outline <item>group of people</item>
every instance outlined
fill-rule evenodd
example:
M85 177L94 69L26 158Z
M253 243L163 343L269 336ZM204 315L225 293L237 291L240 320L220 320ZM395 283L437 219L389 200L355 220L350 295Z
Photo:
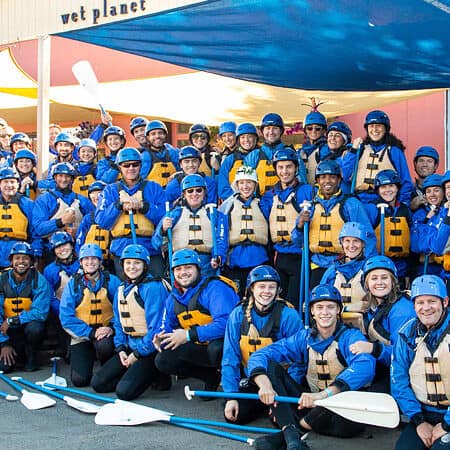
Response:
M116 392L119 398L133 400L149 388L170 389L173 375L202 379L206 391L216 391L220 384L225 393L258 392L260 403L233 399L224 403L225 420L242 424L268 414L282 431L256 439L257 449L307 449L303 436L310 430L337 437L351 437L361 432L363 426L315 405L314 401L349 390L391 393L409 422L396 445L396 450L450 447L450 374L448 298L450 271L450 172L438 176L439 152L430 146L419 147L414 157L415 185L412 181L401 141L391 131L390 118L382 111L370 111L365 120L366 137L354 139L345 122L331 122L315 109L304 119L305 143L298 149L283 144L284 122L278 113L265 114L258 130L254 124L226 122L219 127L219 145L212 145L209 127L195 123L189 130L190 145L177 150L167 143L168 130L164 122L137 117L129 123L135 146L127 146L125 131L116 126L98 125L91 137L77 142L61 129L54 137L55 158L43 180L36 173L36 159L25 133L16 133L0 151L0 268L0 370L11 372L21 361L30 372L37 367L37 352L49 328L56 334L60 355L70 355L71 379L75 386L91 385L97 392ZM274 403L275 394L300 397L297 407ZM105 158L97 159L97 143L102 139L106 148ZM93 373L96 360L101 366Z

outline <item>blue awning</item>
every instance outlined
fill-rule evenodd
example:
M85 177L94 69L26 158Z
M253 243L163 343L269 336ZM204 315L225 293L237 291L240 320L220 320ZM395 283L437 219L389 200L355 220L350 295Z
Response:
M191 68L240 79L278 86L312 90L357 91L374 91L415 89L448 88L450 83L450 2L446 0L380 0L376 1L358 0L222 0L214 0L172 11L59 34L65 37Z

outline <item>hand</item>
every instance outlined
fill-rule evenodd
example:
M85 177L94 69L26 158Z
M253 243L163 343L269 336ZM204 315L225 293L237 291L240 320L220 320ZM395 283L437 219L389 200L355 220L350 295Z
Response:
M8 325L6 318L1 325L0 328L0 333L4 335L6 335L9 328L9 323Z
M121 364L126 367L126 363L128 356L125 351L120 351L118 355L120 359Z
M352 344L351 344L349 348L350 350L353 354L357 354L366 353L371 354L373 350L373 343L372 343L365 341L358 341Z
M131 210L136 211L140 210L143 206L143 202L135 198L131 197L128 200L122 204L122 209L127 212Z
M158 352L160 352L162 351L161 344L162 337L164 333L158 333L160 334L155 334L153 337L152 342L155 348Z
M135 353L130 353L127 358L124 365L128 368L132 366L138 359L134 354Z
M432 442L433 426L429 423L425 422L423 423L422 423L416 427L416 431L418 435L426 447L429 448L432 446Z
M216 258L211 258L210 263L210 264L213 269L217 269L220 265L220 257L214 257Z
M435 441L439 439L444 435L448 433L442 428L442 423L437 423L433 428L431 440L433 445Z
M109 126L109 123L112 123L112 117L109 113L105 111L105 114L102 113L101 116L102 123Z
M211 152L210 163L211 167L215 169L215 171L218 171L220 168L220 160L219 153L217 152Z
M173 219L170 217L164 217L162 223L162 228L163 232L165 232L170 228L172 228L173 224Z
M63 213L61 217L61 220L64 225L71 224L75 222L75 211L71 208L67 208Z
M187 343L186 330L182 329L177 329L169 333L165 333L161 335L161 344L165 349L169 350L173 350L186 343Z
M353 142L352 146L354 149L358 149L361 144L363 143L363 139L361 137L357 137Z
M228 400L225 405L224 414L226 418L227 419L233 422L235 422L237 419L239 411L239 404L237 400Z
M112 335L113 334L113 330L109 327L100 327L96 329L95 334L95 338L96 340L100 340L104 338L106 338Z
M276 406L275 401L276 392L274 390L271 382L267 375L257 375L254 380L256 384L257 384L259 388L258 395L261 402L267 405L272 405Z
M297 227L298 229L302 229L305 223L310 221L311 214L309 210L303 210L299 213Z
M320 391L322 392L312 393L303 393L299 399L298 404L298 409L308 408L312 408L316 405L313 403L317 400L320 400L328 397L327 393L324 391Z
M420 206L425 205L426 202L424 196L422 195L418 195L412 199L410 203L410 207L413 211L417 210Z
M17 354L13 347L9 345L5 345L1 348L0 353L0 361L1 361L6 365L11 366L15 364L15 358Z

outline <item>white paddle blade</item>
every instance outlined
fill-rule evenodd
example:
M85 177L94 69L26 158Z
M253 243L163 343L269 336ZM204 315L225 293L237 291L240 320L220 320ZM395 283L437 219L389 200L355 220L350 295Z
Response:
M72 397L64 396L64 400L67 404L69 406L81 412L88 414L97 414L99 410L101 407L98 405L93 404L88 402L81 401L73 398Z
M347 419L360 423L390 428L394 428L398 426L400 419L398 407L393 397L387 394L355 391L347 391L325 399L315 401L315 405L324 407Z
M50 376L50 377L43 381L36 382L36 384L41 385L41 386L45 383L51 384L62 387L67 387L67 382L65 378L55 375ZM47 387L48 390L54 390L54 388L51 388Z
M34 410L41 409L53 406L57 403L55 400L43 394L28 392L30 391L22 390L22 396L20 400L25 407L30 410Z
M165 414L158 410L140 405L129 403L131 402L124 402L122 403L117 403L107 404L101 407L95 417L95 424L101 425L132 426L157 421L170 421L170 415Z
M8 395L4 398L8 401L17 401L18 399L18 397L13 395Z
M72 71L75 77L79 83L94 100L98 103L98 81L93 69L89 61L83 60L79 61L72 66Z

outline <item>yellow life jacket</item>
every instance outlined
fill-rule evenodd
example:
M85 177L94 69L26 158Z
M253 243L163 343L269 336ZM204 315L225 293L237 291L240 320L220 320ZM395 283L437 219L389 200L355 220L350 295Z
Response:
M7 269L0 273L0 296L4 296L3 313L3 317L6 318L18 316L23 311L28 311L31 309L33 298L33 289L36 289L38 282L38 272L32 267L28 272L27 277L24 282L21 283L21 290L17 292L16 290L11 287L9 280L9 273L11 273L12 269Z
M390 158L390 146L387 146L382 150L375 153L370 145L367 144L362 151L358 164L356 176L355 192L357 193L370 190L373 191L375 178L378 173L383 170L396 170Z
M295 226L296 220L300 211L300 207L295 203L295 192L292 192L287 198L284 203L278 196L274 194L272 207L270 212L269 221L270 233L273 244L282 242L287 243L291 243L291 233Z
M129 213L125 211L122 211L112 228L111 233L114 238L131 236L131 229ZM143 214L139 212L135 212L133 215L136 233L137 236L152 236L154 229L154 224ZM143 193L147 181L141 181L139 188L133 195L129 195L119 184L119 196L120 202L125 202L131 197L140 201L143 201Z
M92 173L88 173L85 175L79 175L75 177L73 182L72 189L74 192L87 198L89 198L88 195L88 189L91 184L96 181L95 177Z
M147 180L156 182L164 188L168 183L170 178L176 171L175 165L173 163L170 157L169 151L165 151L165 155L161 158L157 156L155 152L149 150L148 152L150 156L152 162L152 166L146 178Z
M376 341L380 342L385 345L391 345L390 332L383 327L382 322L383 318L387 316L392 308L393 304L389 304L387 305L381 305L378 310L370 321L367 328L367 334L368 338L372 341Z
M108 260L110 255L109 250L111 238L111 234L109 230L102 228L94 222L94 214L92 211L92 224L89 229L86 235L85 240L85 244L97 244L101 248L103 256L103 260Z
M384 223L384 254L389 257L396 257L401 258L408 257L410 253L410 228L407 220L407 216L405 216L407 208L405 205L401 205L399 208L395 217L385 216ZM377 248L379 253L381 253L381 223L374 229L377 239Z
M278 181L275 169L271 160L269 160L263 150L259 149L259 160L255 170L257 174L258 180L259 190L261 195L273 188Z
M334 205L332 209L327 214L321 203L317 202L314 203L314 212L311 219L309 227L309 245L311 253L315 253L338 254L342 253L342 248L339 242L339 234L344 223L341 213L341 209L345 200L342 200Z
M211 221L207 215L207 211L204 206L195 212L186 207L181 207L181 216L173 228L172 235L172 246L174 251L184 248L191 248L202 253L211 253L213 248L212 231L212 225Z
M233 281L223 276L213 276L207 278L201 282L200 286L190 299L188 305L186 306L174 298L174 312L182 328L188 330L195 326L207 325L213 321L209 311L199 303L199 299L202 292L212 280L218 280L226 284L237 292L237 287Z
M253 198L250 204L246 206L237 196L233 201L229 215L229 245L232 247L247 243L252 243L259 244L264 246L268 244L268 236L269 226L259 206L260 202L259 198Z
M244 158L242 154L238 151L237 151L233 153L233 164L230 169L229 171L228 178L230 185L233 183L236 175L237 170L243 165Z
M362 278L363 270L361 269L350 279L348 281L340 271L336 271L336 277L334 285L340 293L346 311L355 312L360 312L363 310L362 305L362 299L366 294L362 282Z
M449 237L444 248L443 255L441 256L434 256L435 262L443 265L444 271L448 272L449 270L450 272L450 239Z
M306 377L309 387L313 393L319 392L325 389L331 385L339 374L344 370L347 365L339 350L338 342L338 338L342 332L347 328L344 324L338 332L329 347L321 354L310 347L308 347L308 365Z
M112 302L109 298L107 289L109 280L109 273L105 271L103 273L103 284L99 291L96 294L86 287L82 281L83 274L79 273L74 275L74 282L77 289L81 290L83 295L80 303L75 309L75 316L90 326L94 327L107 326L109 325L113 316L113 311Z
M118 292L118 300L119 318L123 331L128 335L137 337L146 336L148 329L145 313L144 302L139 293L139 286L135 285L125 297L124 294L124 285L120 285Z
M26 241L28 238L28 218L22 211L19 206L19 197L15 196L13 200L6 204L0 204L0 239L13 239Z
M201 172L208 176L211 176L212 173L211 168L206 160L206 154L202 152L201 155L202 156L201 163L198 170L199 174Z
M55 292L55 297L60 301L65 287L70 280L71 276L68 275L64 270L60 270L58 274L59 278L59 283L58 287Z
M303 152L300 153L305 156L302 158L305 164L307 179L308 184L309 184L314 187L315 181L315 175L316 169L319 163L319 153L320 147L316 147L316 149L308 156Z
M75 219L74 223L70 227L66 225L65 229L73 229L73 233L75 236L83 217L83 215L80 209L80 201L77 193L73 202L69 205L63 201L60 197L57 196L51 191L48 192L55 197L57 201L57 208L53 215L50 218L50 220L56 219L60 219L64 213L68 208L72 208L75 212ZM46 236L50 237L52 233Z
M247 368L248 361L252 353L269 345L276 340L276 336L279 330L280 326L282 312L285 306L287 306L286 303L280 300L275 302L273 309L268 320L264 326L259 332L259 335L257 339L252 339L249 335L250 324L248 321L246 314L246 305L242 305L243 313L243 319L241 325L241 333L240 342L239 342L243 366Z
M450 404L450 360L449 355L450 341L449 326L438 339L439 344L432 354L423 337L416 339L417 346L414 358L409 370L410 383L416 397L421 403L436 407L447 408Z

